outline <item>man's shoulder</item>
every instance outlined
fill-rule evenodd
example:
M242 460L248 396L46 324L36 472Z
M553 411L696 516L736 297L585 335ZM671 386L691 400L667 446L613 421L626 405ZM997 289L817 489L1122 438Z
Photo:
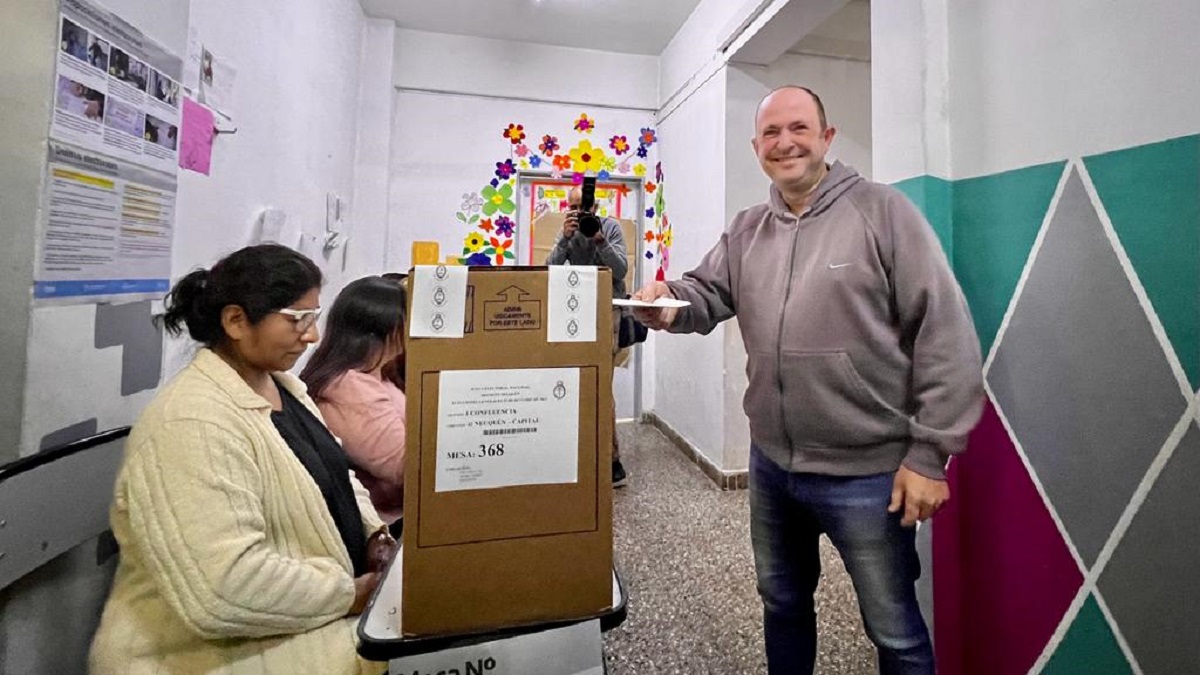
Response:
M727 234L731 237L753 231L760 227L771 214L770 206L765 201L742 209L735 215L726 230Z

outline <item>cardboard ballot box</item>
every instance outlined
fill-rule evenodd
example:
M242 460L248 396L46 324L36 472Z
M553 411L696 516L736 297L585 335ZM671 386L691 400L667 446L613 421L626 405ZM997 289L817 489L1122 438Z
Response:
M410 336L406 350L407 436L402 612L403 634L409 636L458 634L595 616L612 604L612 509L611 492L612 376L611 275L605 268L416 268L409 278ZM446 332L447 337L418 337Z

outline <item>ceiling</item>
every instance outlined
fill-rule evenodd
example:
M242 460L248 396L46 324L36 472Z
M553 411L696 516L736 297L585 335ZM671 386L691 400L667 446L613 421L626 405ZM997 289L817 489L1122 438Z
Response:
M399 27L425 31L636 54L659 55L697 5L700 0L436 0L360 0L364 10L371 16L394 20Z
M820 54L866 61L870 61L870 0L851 0L816 28L801 39L788 51L795 53Z

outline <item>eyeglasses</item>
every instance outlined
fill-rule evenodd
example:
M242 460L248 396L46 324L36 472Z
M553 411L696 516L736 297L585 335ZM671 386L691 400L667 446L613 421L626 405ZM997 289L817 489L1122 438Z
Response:
M302 310L298 310L287 308L276 310L276 313L282 314L291 317L295 331L302 334L308 332L315 324L319 319L322 313L322 308Z

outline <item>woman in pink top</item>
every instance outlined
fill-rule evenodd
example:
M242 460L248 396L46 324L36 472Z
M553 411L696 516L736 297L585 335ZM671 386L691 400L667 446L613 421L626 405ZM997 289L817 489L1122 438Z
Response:
M396 382L402 382L394 364L402 359L406 300L405 288L395 280L372 276L351 282L338 295L329 313L323 338L301 375L331 431L339 437L360 482L367 488L377 512L386 522L397 525L402 517L406 438L405 395Z

